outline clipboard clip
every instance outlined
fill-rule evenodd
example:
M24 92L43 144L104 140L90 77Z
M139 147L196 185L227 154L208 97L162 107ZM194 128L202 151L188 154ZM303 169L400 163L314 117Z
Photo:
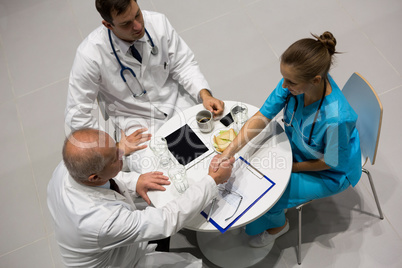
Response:
M247 167L248 170L256 175L254 172L257 172L260 176L261 174L261 177L257 176L258 177L261 179L265 177L265 175L251 164L241 156L238 157L245 162L248 166Z

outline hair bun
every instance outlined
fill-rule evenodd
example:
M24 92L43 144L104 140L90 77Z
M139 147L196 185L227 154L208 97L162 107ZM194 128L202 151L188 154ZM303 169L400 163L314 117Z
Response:
M328 50L331 56L336 53L335 47L337 42L336 41L336 40L332 33L328 31L327 31L318 37L316 37Z

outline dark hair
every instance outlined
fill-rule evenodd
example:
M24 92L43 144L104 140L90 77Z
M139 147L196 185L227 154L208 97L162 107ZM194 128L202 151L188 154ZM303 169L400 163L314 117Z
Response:
M337 53L335 49L336 44L336 40L331 32L326 31L321 36L311 35L317 39L307 38L299 40L292 44L281 56L281 63L291 65L295 70L298 77L304 81L308 81L319 75L326 79L331 66L333 62L332 56Z
M104 169L107 163L105 158L99 150L98 146L90 148L85 148L85 152L75 153L71 151L71 146L77 146L76 142L80 142L79 140L77 141L74 136L80 132L86 132L90 134L95 135L95 137L100 135L99 131L91 129L82 129L76 131L72 133L65 139L63 148L62 153L64 163L68 171L72 178L79 182L83 182L87 181L89 176L93 174L97 174ZM99 138L97 143L99 146Z
M125 11L130 5L132 0L96 0L95 4L97 10L100 14L103 19L109 23L113 25L115 25L113 23L112 12L115 11L117 16L118 15L119 15Z

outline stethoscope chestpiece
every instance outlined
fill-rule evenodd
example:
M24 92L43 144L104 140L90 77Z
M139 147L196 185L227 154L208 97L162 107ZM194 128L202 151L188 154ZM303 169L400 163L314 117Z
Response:
M157 55L158 53L158 47L154 45L151 50L151 54L153 55Z
M151 54L153 55L157 55L158 53L158 48L154 43L151 37L146 28L144 28L146 34L147 34L149 41L150 44L152 48L151 50Z
M138 98L143 96L148 92L144 89L140 94L133 94L134 99L135 98Z

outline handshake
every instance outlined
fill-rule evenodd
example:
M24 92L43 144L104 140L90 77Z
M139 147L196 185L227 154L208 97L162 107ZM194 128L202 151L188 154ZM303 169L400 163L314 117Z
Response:
M229 158L229 159L221 157L220 155L216 155L212 160L209 167L209 171L208 175L210 175L215 181L217 185L226 182L230 177L235 159L234 158L234 157Z

